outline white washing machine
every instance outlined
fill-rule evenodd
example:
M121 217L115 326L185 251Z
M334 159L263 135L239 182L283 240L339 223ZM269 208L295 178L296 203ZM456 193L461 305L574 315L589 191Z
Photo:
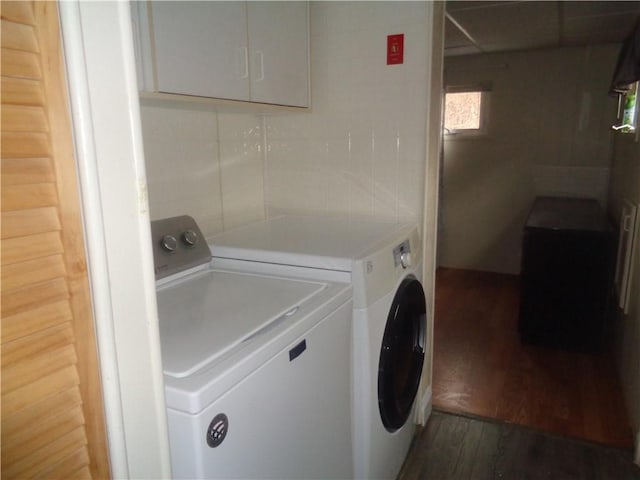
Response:
M352 303L351 286L347 283L295 279L281 276L232 272L211 268L209 249L193 219L183 216L152 222L157 283L157 296L173 478L240 479L270 478L309 479L327 478L342 479L349 477L352 471L351 413L350 345Z
M246 271L285 274L297 277L349 282L353 285L352 403L353 477L360 479L395 479L406 456L415 431L414 408L425 356L426 314L425 296L421 285L422 251L417 227L412 225L345 218L290 216L282 216L229 231L209 239L215 266Z

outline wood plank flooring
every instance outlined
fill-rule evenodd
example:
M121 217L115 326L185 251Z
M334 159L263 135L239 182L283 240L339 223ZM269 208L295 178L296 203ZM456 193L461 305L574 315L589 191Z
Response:
M526 480L542 479L565 480L640 480L640 469L632 463L632 456L630 451L566 438L533 430L526 427L437 412L433 412L427 424L415 438L408 456L397 480Z
M619 447L630 448L634 444L612 356L606 353L590 355L524 345L520 343L517 332L519 297L519 276L451 269L439 269L437 273L434 336L433 395L434 408L450 412L469 414L527 426L545 431Z

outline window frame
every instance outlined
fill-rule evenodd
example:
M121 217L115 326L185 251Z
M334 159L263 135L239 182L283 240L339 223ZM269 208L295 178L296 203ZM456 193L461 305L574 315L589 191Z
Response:
M458 137L479 137L486 136L488 132L491 86L486 84L476 84L472 85L465 85L447 86L444 91L443 100L443 135L445 139L454 139ZM445 127L446 115L446 95L455 93L481 93L480 105L479 128L475 129L448 129Z
M640 80L629 84L629 91L622 93L623 92L618 93L618 101L617 124L612 126L612 129L617 133L634 135L636 139L640 138ZM633 113L629 118L625 118L627 115L627 111L626 104L630 95L633 95ZM625 123L626 120L631 123Z

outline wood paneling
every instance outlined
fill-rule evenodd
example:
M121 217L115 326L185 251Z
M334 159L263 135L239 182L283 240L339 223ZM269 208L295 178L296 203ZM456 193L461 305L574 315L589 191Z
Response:
M14 185L41 183L49 183L55 181L55 174L52 163L50 158L39 158L2 158L2 184L3 188Z
M21 78L4 77L2 80L1 91L3 105L44 105L43 93L38 81Z
M21 426L16 435L11 436L11 443L7 442L3 442L3 449L6 456L17 459L21 459L29 455L29 448L37 449L41 448L54 441L61 431L68 430L75 430L83 427L80 421L82 417L81 404L73 406L68 406L61 410L55 412L49 411L44 413L39 422L33 422L25 426Z
M51 183L14 185L3 187L2 192L2 211L19 210L38 208L57 205L57 192L55 184Z
M27 52L5 48L1 48L1 64L3 76L11 76L32 79L39 79L41 75L39 57L36 53Z
M39 47L38 42L36 38L34 28L33 26L13 21L2 19L1 24L1 35L2 47L11 49L28 51L29 52L39 52Z
M2 1L1 17L3 20L7 20L26 25L35 25L35 20L34 11L32 2L20 1Z
M59 232L56 231L22 237L17 237L6 239L0 241L0 248L2 252L1 261L2 265L6 265L62 253L63 248Z
M51 478L48 473L47 470L59 463L66 463L66 459L78 451L86 448L83 444L86 440L84 428L80 427L69 432L59 436L44 447L33 452L29 456L19 459L8 468L3 470L3 477L14 478Z
M27 312L32 309L41 307L51 302L56 302L60 300L68 300L69 296L69 290L67 282L64 278L57 278L47 282L42 282L15 290L6 291L2 289L2 319L4 328L4 320L10 318L14 315ZM4 342L4 334L2 339Z
M53 231L57 231L61 228L57 209L53 207L44 207L25 210L13 211L2 211L2 228L1 239L34 235Z
M2 398L2 411L3 415L10 415L16 413L32 404L46 399L55 395L65 388L76 387L79 382L77 370L73 365L57 371L53 374L42 377L36 381L11 391L5 391L3 387ZM3 456L3 467L10 462L6 462L7 458Z
M2 270L2 279L3 289L10 290L25 287L65 276L65 266L61 254L36 259L4 266Z
M39 106L23 105L3 105L1 116L3 127L6 131L19 132L48 132L48 124L43 107Z
M67 367L74 367L77 360L73 343L69 343L48 350L48 355L39 354L24 358L19 361L3 365L3 389L8 394L16 390L29 387L39 381L43 376L47 376Z
M57 13L56 2L2 2L2 216L1 243L2 251L1 290L2 297L1 356L2 433L1 466L3 478L109 478L109 472L100 380L85 258L80 208Z
M68 300L67 289L58 279L55 285L62 289L59 293L55 291L49 292L51 286L47 285L43 288L48 295L52 295L53 299L48 297L49 302L36 306L29 304L27 309L13 314L4 316L5 312L5 305L3 305L2 332L2 343L6 344L20 338L29 336L40 331L45 331L50 328L57 326L65 322L70 322L72 318L72 314Z
M2 135L2 144L3 156L12 157L41 157L50 155L49 134L38 132L12 132L3 130Z
M91 473L86 466L89 462L88 453L86 449L80 449L69 456L64 463L53 466L46 474L51 478L65 478L69 480L83 480L91 477Z
M82 404L82 400L80 396L77 388L72 388L63 391L43 402L35 402L11 416L3 416L2 421L3 445L11 445L14 438L17 443L22 443L22 439L30 435L30 432L36 432L43 428L48 428L47 425L52 422L55 422L55 418L68 409L72 409Z
M627 448L634 443L614 363L610 354L584 354L553 349L521 345L518 334L519 278L515 276L441 268L437 271L434 328L433 405L443 410L466 413L511 422L561 434Z

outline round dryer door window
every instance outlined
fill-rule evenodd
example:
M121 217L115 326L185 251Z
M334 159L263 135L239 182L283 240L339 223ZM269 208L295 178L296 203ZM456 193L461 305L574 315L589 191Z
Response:
M404 425L411 411L417 392L422 371L425 349L426 309L425 295L421 284L414 276L408 276L401 283L396 293L388 316L381 348L378 377L378 401L381 418L386 429L390 432L396 431Z

